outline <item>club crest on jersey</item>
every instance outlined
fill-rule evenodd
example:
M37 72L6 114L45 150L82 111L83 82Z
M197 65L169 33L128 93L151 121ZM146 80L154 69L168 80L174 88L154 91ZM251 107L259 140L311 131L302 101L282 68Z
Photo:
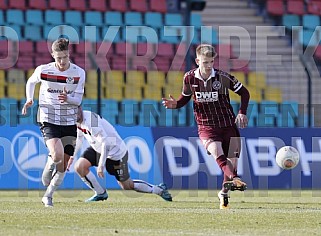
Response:
M214 81L212 84L213 89L218 90L221 88L221 85L220 81Z
M74 82L74 78L72 77L67 77L66 79L66 83L69 84L73 84Z

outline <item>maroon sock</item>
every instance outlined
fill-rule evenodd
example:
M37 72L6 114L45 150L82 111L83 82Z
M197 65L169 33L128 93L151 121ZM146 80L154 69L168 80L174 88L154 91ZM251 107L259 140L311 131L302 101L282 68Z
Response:
M216 160L217 163L221 169L228 180L231 180L234 174L233 173L232 163L224 156L226 155L223 155L219 156ZM224 180L225 182L225 177Z

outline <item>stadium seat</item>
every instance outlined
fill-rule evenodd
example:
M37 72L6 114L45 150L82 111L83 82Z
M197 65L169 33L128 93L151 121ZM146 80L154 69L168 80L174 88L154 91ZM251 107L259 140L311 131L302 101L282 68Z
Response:
M155 49L155 45L150 43L143 43L141 42L136 44L136 50L133 51L137 52L135 54L139 56L143 56L149 59L154 58L154 57L156 54ZM134 48L135 50L135 45Z
M68 10L67 3L67 1L63 0L48 0L48 8L51 9L57 10L59 11L63 11Z
M206 43L216 45L219 43L218 36L218 34L216 30L211 27L206 26L202 26L201 29L201 39L200 37L201 43Z
M17 117L19 118L19 124L22 125L38 125L37 119L38 107L38 99L34 99L34 103L33 104L29 109L29 111L27 115ZM18 111L21 111L24 104L25 104L26 100L27 99L22 99L17 103L21 106L18 107ZM36 97L36 92L34 98L38 97L38 93ZM37 88L39 87L38 85Z
M107 24L109 26L121 26L123 25L122 14L121 12L115 12L107 11L109 12L105 12L104 16L104 20L105 24Z
M26 40L37 41L41 40L42 38L41 26L33 25L27 25L23 28L24 32L24 37Z
M151 0L149 1L150 3L150 10L152 11L159 12L165 14L167 11L167 5L166 0Z
M155 29L159 29L164 26L162 19L162 14L158 12L146 12L144 15L144 24L147 26L151 27Z
M152 68L153 70L165 72L169 71L171 63L170 64L170 59L166 57L162 57L156 56L158 57L155 57L153 61L154 63L155 68Z
M141 110L139 114L139 120L138 124L141 126L148 127L153 127L157 126L157 122L159 115L159 102L154 100L148 99L143 99L140 104L141 106Z
M202 26L202 18L201 14L197 13L192 13L191 16L191 20L190 18L191 24L191 26L193 26L197 29L195 30L200 30Z
M290 14L301 15L305 14L305 5L303 1L301 0L289 0L286 2L287 6L287 13Z
M283 101L280 105L280 114L277 121L277 126L280 127L295 127L298 122L299 116L299 106L298 102L294 101Z
M314 29L320 25L320 17L317 15L303 15L302 20L302 24L305 29L316 30Z
M106 96L107 98L111 98L117 100L121 100L123 97L123 89L125 85L124 82L124 75L123 71L120 71L110 70L106 72Z
M187 122L187 106L183 106L185 107L180 108L177 113L178 113L177 116L177 126L181 126L186 127L188 125Z
M268 101L265 100L261 101L260 106L257 123L258 128L259 127L275 127L277 123L276 123L279 116L279 110L278 103L272 101Z
M38 41L36 42L35 43L36 47L36 51L37 53L50 55L51 46L50 45L47 41Z
M62 16L62 12L57 10L46 10L45 13L45 22L46 24L59 25L63 24Z
M142 91L143 92L141 87L135 87L131 85L126 84L124 88L124 98L126 99L130 99L134 100L141 101L143 97L142 95Z
M169 127L176 126L177 124L178 114L178 110L176 109L167 109L163 106L161 106L160 109L160 114L158 124L160 126Z
M163 43L159 43L156 47L157 56L174 57L175 55L174 51L174 47L173 44ZM158 45L158 49L157 47Z
M127 71L129 67L129 58L124 55L120 55L122 56L113 57L111 61L112 63L111 69L116 70Z
M83 22L82 15L80 11L71 11L69 10L64 12L64 23L68 25L83 26Z
M275 16L281 16L286 13L285 12L283 0L267 0L266 3L266 9L268 14Z
M8 8L7 1L5 0L0 0L0 9L7 10Z
M260 88L265 88L266 86L266 79L265 74L257 72L254 72L252 71L248 73L248 85L252 87Z
M86 25L101 26L103 25L103 21L102 14L101 12L93 11L86 11L84 14L84 22Z
M143 41L143 37L142 39L141 34L140 26L127 26L122 29L123 33L122 33L124 41L128 43L135 44L136 44Z
M215 48L217 53L220 58L226 58L231 59L229 58L234 58L232 46L232 44L218 44Z
M232 71L241 71L245 73L248 73L250 71L249 66L249 62L251 61L247 60L245 60L238 58L234 58L236 59L231 59L230 62L230 66L232 67L230 67Z
M42 26L44 23L43 16L43 12L40 10L27 10L25 13L26 19L26 23L28 24Z
M28 55L32 57L32 55L33 55L35 51L34 50L34 43L31 41L19 41L18 44L19 50L19 54L22 55Z
M0 25L4 25L5 23L4 15L4 11L2 10L0 10Z
M25 98L25 83L14 83L8 82L7 87L7 97L9 98L13 98L19 100Z
M9 97L3 98L0 100L1 108L0 112L1 114L2 119L1 120L1 125L14 126L18 123L18 115L17 117L18 111L18 103L17 99L10 95Z
M125 75L126 75L125 79L126 85L129 85L135 87L140 87L140 88L144 86L145 84L145 76L144 72L140 71L136 71L130 70L131 71L127 71Z
M106 0L89 0L89 10L93 11L97 11L106 12L108 10L106 4Z
M182 15L177 13L165 13L164 24L166 26L182 26L183 24L183 22Z
M181 40L177 37L181 37L184 35L180 32L180 28L182 27L174 26L164 26L160 31L160 41L162 42L176 44L180 43Z
M28 3L29 1L28 8L31 9L36 9L44 11L47 10L47 1L45 0L29 0Z
M96 99L92 99L84 98L82 102L82 106L83 110L87 110L97 113L97 101Z
M307 13L310 14L321 15L321 2L318 0L311 0L307 2Z
M82 30L83 39L86 41L94 42L101 41L102 39L101 37L99 28L95 26L90 26L92 27L82 27L83 32Z
M147 8L148 4L147 6L147 1L145 0L139 0L141 1L134 0L130 0L128 1L129 6L129 10L131 11L135 11L144 13L147 12L148 9Z
M161 89L165 84L165 73L160 71L148 71L146 76L147 80L147 86L151 86L158 90L159 89Z
M248 84L247 89L248 89L250 93L251 99L252 100L259 103L260 102L262 101L262 88L261 88L250 86Z
M102 105L101 109L101 113L102 117L104 117L109 122L113 125L116 125L118 121L118 116L119 110L118 105L118 101L113 99L102 99L101 103Z
M273 101L279 103L281 103L283 99L282 98L282 90L280 88L269 86L268 86L264 88L264 100Z
M134 126L138 124L139 104L140 103L136 100L130 99L123 99L120 103L120 110L118 118L119 118L119 124L123 126Z
M7 79L8 83L24 84L26 83L25 78L25 74L23 70L17 69L11 69L7 71Z
M125 0L109 0L109 9L112 11L125 12L128 10L127 5L127 1Z
M113 26L107 27L109 26L106 26L102 27L102 40L104 41L116 43L123 41L121 37L121 36L120 30L121 28L117 26Z
M299 31L299 43L303 45L305 47L310 46L310 47L319 45L318 35L320 33L314 30L304 29Z
M257 125L258 109L258 103L255 101L251 99L248 106L247 112L248 122L248 126L251 127L255 127Z
M6 20L7 24L12 24L21 26L25 24L24 15L23 11L21 10L16 10L10 9L6 11Z
M15 67L23 70L28 70L29 68L33 68L34 66L34 62L33 57L32 57L29 55L20 55L15 65Z
M188 43L188 45L190 41L193 44L199 44L200 42L199 35L198 37L198 32L195 27L190 27L188 28L181 28L180 33L181 34L183 38L182 37L182 41L186 42L188 39L187 40L188 34L187 36L188 31L186 30L190 30L190 34L189 36L190 38Z
M87 6L86 2L88 1L84 0L69 0L69 10L72 10L79 11L83 12L87 10Z
M148 99L158 101L162 98L162 90L161 88L157 88L153 86L149 85L145 85L143 89L144 93L144 99Z
M124 21L125 25L139 26L143 24L142 22L143 22L142 18L142 14L138 12L126 12L124 15Z
M298 15L290 14L286 14L282 16L282 25L284 25L285 26L287 30L292 31L292 27L296 26L300 26L301 25L301 21L299 16Z
M133 44L122 42L120 42L115 44L115 53L118 55L129 56L133 55L134 50L133 49Z
M14 0L8 0L8 9L13 9L26 10L26 0L18 0L20 1Z

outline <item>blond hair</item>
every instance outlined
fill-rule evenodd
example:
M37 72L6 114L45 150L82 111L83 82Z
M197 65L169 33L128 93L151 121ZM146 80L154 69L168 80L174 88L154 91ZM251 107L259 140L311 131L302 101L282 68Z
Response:
M196 53L197 57L202 56L209 57L213 57L214 59L217 55L216 51L215 53L215 49L212 45L206 44L203 44L199 45L196 49Z

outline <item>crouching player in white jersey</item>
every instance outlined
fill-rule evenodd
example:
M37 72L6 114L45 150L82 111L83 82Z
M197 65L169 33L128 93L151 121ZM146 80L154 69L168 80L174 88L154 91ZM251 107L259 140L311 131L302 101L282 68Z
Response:
M132 180L129 175L128 168L128 153L126 145L112 125L106 120L94 113L89 111L82 111L81 107L79 107L77 124L78 130L76 146L74 155L77 155L82 146L84 136L90 145L80 157L75 164L75 169L85 184L96 193L90 198L85 201L87 202L107 200L108 196L106 189L99 184L94 174L90 171L90 167L94 166L98 166L97 173L100 178L104 178L104 168L106 168L107 172L115 177L123 190L133 190L144 193L153 193L158 195L167 201L172 201L172 197L168 191L166 185L162 183L156 186L141 180ZM68 170L72 162L73 158L72 157L68 163Z
M26 86L26 102L22 110L23 115L27 114L27 110L33 103L35 85L40 82L38 120L42 134L49 152L47 163L42 175L42 182L47 189L42 200L43 204L47 207L52 207L53 203L52 198L55 191L61 184L64 178L67 165L69 158L73 155L77 132L77 126L76 126L78 107L81 103L84 91L85 77L85 71L81 68L69 61L69 49L68 51L69 39L61 38L53 42L52 47L52 55L55 61L48 64L38 66L32 75L28 80Z

